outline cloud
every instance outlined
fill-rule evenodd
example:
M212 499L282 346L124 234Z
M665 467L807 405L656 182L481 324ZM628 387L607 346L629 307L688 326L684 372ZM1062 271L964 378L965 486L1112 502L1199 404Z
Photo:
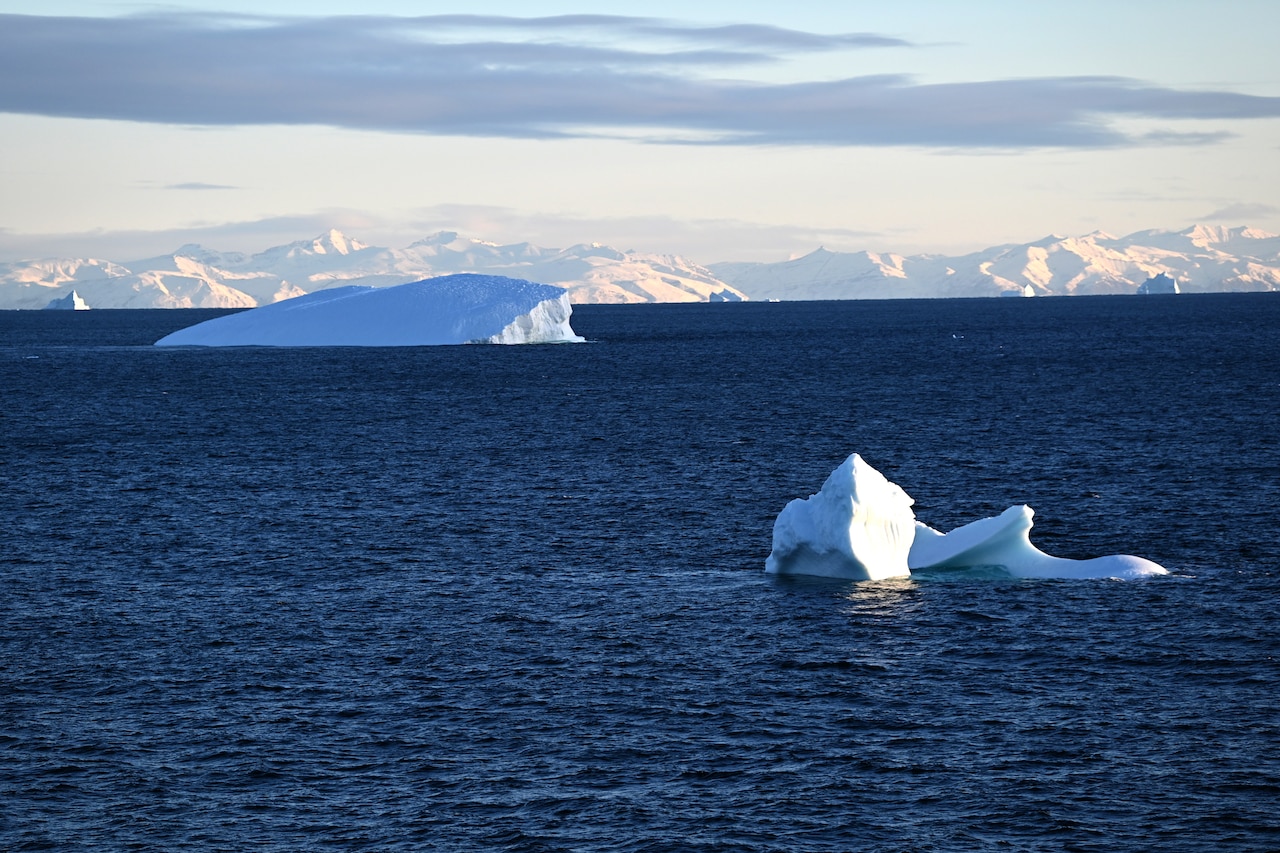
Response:
M826 245L829 249L854 251L885 240L883 233L853 229L767 223L728 219L683 220L661 215L609 217L526 211L487 205L443 204L420 209L395 220L357 210L334 208L313 213L222 223L197 223L175 228L152 230L105 230L60 234L17 233L0 227L0 263L41 258L98 258L126 264L136 259L167 255L186 244L199 244L215 250L251 252L310 238L336 228L366 243L397 249L438 231L456 231L467 236L502 243L528 242L548 248L562 248L581 243L600 242L620 249L682 255L698 263L712 263L728 259L739 261L776 261Z
M1198 220L1209 221L1219 221L1242 222L1267 218L1280 214L1280 207L1264 203L1234 203L1205 215L1201 216Z
M174 228L147 230L140 229L98 230L69 233L25 233L0 228L0 257L10 262L40 258L95 258L127 263L133 260L168 254L184 245L195 243L220 250L253 252L305 238L313 237L335 227L359 237L365 230L379 226L380 220L357 212L335 209L308 214L271 217L257 220L222 223L196 223Z
M489 205L443 204L421 209L407 221L404 243L440 230L455 230L478 238L500 242L530 242L546 247L562 247L585 242L600 242L620 249L679 254L703 264L726 260L771 261L784 260L793 253L806 253L822 245L839 250L857 250L885 240L883 232L853 228L753 222L739 219L682 219L661 215L646 215L607 217L543 212L529 212Z
M514 18L502 16L464 15L438 15L414 20L427 22L438 31L452 29L476 29L488 32L503 31L581 32L634 38L648 38L716 44L728 48L762 51L797 51L830 50L846 48L909 47L912 43L900 38L871 33L827 34L810 33L766 25L740 24L717 26L700 26L649 18L606 15L568 15L534 18Z
M227 185L196 182L183 182L185 183L168 184L162 188L170 190L195 191L220 190L229 190L238 189L238 187Z
M100 18L0 15L0 112L197 125L312 124L391 132L519 138L604 137L663 143L739 145L918 146L953 148L1103 147L1162 144L1211 144L1227 134L1220 130L1179 133L1174 127L1132 136L1118 126L1124 118L1227 121L1280 117L1280 99L1222 91L1178 90L1115 77L1071 77L923 84L904 74L776 83L726 75L727 69L748 69L807 52L912 47L902 40L870 33L824 34L753 25L697 26L646 18L582 15L530 19L460 15L407 18L376 16L289 18L179 13Z

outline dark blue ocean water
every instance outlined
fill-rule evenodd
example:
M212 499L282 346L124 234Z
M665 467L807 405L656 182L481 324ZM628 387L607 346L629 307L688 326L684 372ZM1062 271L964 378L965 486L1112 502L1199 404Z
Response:
M574 327L592 343L561 346L263 350L157 350L149 343L216 311L0 312L0 850L401 851L1055 851L1280 849L1280 446L1280 294L575 308ZM972 576L860 584L774 579L762 574L774 517L790 498L807 496L854 450L916 498L919 518L943 530L1025 502L1037 510L1032 542L1061 557L1133 553L1169 566L1174 576L1148 581L1021 582Z

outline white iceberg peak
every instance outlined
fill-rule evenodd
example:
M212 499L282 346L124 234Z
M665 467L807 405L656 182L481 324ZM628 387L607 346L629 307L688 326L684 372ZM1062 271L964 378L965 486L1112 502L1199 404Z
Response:
M914 502L901 488L893 484L855 453L848 457L827 479L818 494L789 502L775 521L772 551L766 563L766 571L775 574L796 574L857 580L874 580L909 576L907 557L913 537L915 521L911 507Z

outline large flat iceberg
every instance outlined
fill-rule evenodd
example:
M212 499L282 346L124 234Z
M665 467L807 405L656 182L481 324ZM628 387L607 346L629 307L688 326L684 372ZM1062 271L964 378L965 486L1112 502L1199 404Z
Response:
M830 475L819 493L789 502L774 522L773 549L766 562L766 572L861 580L875 580L909 576L912 571L938 571L960 569L995 569L1017 578L1105 578L1132 579L1167 574L1167 570L1148 559L1127 555L1115 555L1083 560L1060 558L1043 553L1028 540L1034 511L1026 505L1013 506L997 517L981 519L944 534L915 520L912 498L854 453Z
M571 307L566 289L512 278L472 274L457 274L390 287L348 286L324 290L200 323L173 333L157 341L156 346L413 346L474 343L515 344L583 341L570 326Z

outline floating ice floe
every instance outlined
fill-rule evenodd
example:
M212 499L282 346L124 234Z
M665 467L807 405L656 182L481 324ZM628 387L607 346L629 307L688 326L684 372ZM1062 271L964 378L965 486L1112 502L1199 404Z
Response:
M1130 579L1167 574L1167 570L1150 560L1125 554L1081 560L1054 557L1040 551L1028 540L1034 510L1024 505L1011 507L1000 515L970 523L944 534L915 520L912 498L854 453L828 477L821 490L807 499L791 500L776 519L773 534L773 549L766 562L766 572L783 575L803 575L858 580L875 580L909 576L912 571L935 571L961 569L996 569L1017 578L1107 578Z
M583 341L570 327L571 307L566 289L519 279L473 274L458 274L389 287L350 286L333 288L210 320L172 333L156 342L156 346L413 346L474 343L515 344Z

